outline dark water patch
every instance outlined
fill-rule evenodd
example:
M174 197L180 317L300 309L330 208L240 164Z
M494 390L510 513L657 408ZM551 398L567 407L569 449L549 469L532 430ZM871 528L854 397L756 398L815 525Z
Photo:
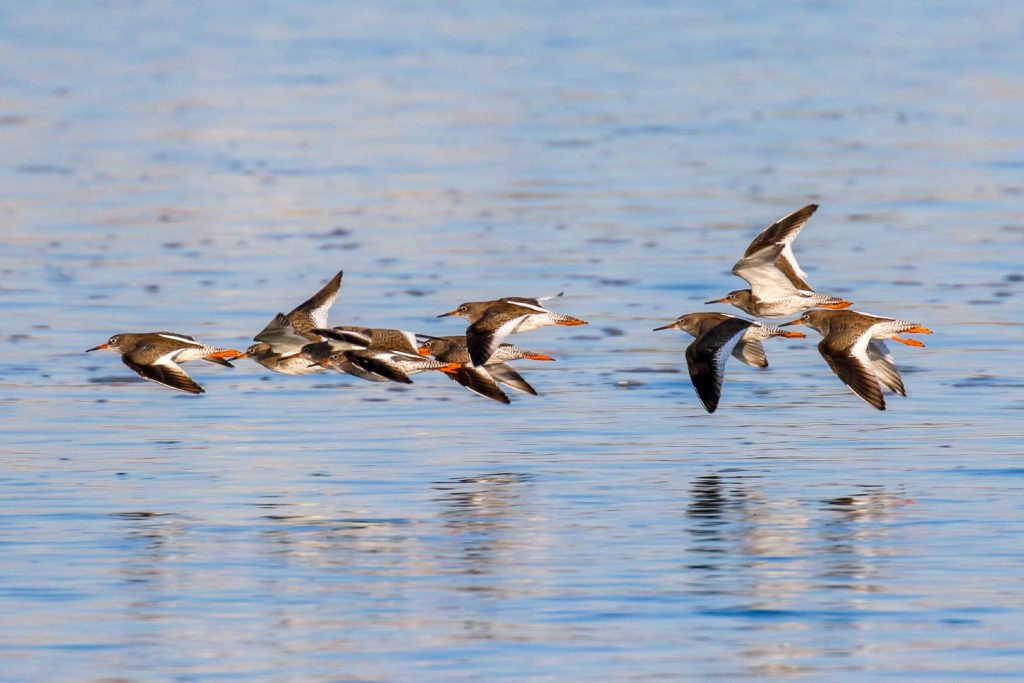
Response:
M153 518L175 516L175 513L166 513L146 511L131 511L129 512L123 512L109 513L110 517L129 520L151 519Z
M87 380L89 384L100 384L117 386L127 384L137 384L146 383L146 381L140 377L129 375L123 375L121 376L108 376L92 377Z
M660 374L678 374L682 371L676 367L664 367L642 366L637 367L623 368L617 372L633 374L651 374L655 373Z
M74 169L70 167L50 164L41 164L25 164L17 166L15 170L19 173L37 175L73 175Z

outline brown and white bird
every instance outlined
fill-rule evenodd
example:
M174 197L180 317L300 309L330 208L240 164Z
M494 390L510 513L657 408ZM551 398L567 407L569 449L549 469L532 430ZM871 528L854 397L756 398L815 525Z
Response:
M753 367L767 367L767 361L760 341L777 336L790 337L804 337L775 327L737 316L711 313L692 313L681 316L672 323L654 329L655 331L673 328L680 329L693 335L695 339L686 349L686 360L691 381L698 396L708 413L714 413L719 405L722 390L726 362L731 354Z
M784 330L774 325L753 321L752 325L746 329L732 350L731 355L747 365L756 368L766 368L769 364L761 342L774 337L805 338L806 334ZM695 312L682 315L672 323L653 329L657 331L667 329L679 329L697 338L711 328L729 318L739 318L739 316L715 312Z
M194 394L204 393L204 389L179 367L178 363L194 360L201 360L231 367L229 360L242 356L238 350L217 347L202 343L190 336L167 332L147 333L121 333L110 337L106 343L90 348L87 352L109 349L120 353L123 363L143 378L174 389Z
M924 347L921 341L896 336L900 334L932 334L930 330L916 323L853 311L813 310L805 312L800 318L782 325L805 325L821 333L823 338L818 346L818 350L836 375L860 398L878 410L886 409L882 386L902 396L906 396L905 388L892 356L882 340L890 339L909 346Z
M287 375L304 375L325 371L324 367L311 363L299 355L306 344L322 341L312 330L326 327L329 311L338 295L344 271L339 271L332 279L311 297L287 314L278 313L275 317L254 339L257 343L249 346L241 357L248 357L270 370Z
M799 266L792 248L793 242L817 208L817 204L810 204L786 216L763 230L750 244L741 259L733 266L732 273L748 282L752 288L732 291L724 297L705 303L728 303L754 316L771 318L788 315L814 307L837 309L849 307L852 303L842 298L815 292L806 281L807 276Z
M502 384L520 392L536 396L537 392L518 372L508 365L508 361L523 359L542 361L555 361L551 356L531 351L509 344L500 344L485 365L476 366L471 363L466 337L462 335L439 337L421 335L421 344L418 350L420 354L433 356L436 360L453 364L453 369L443 370L451 379L474 393L504 403L511 401L498 384Z
M485 365L499 346L510 334L529 331L551 325L563 325L567 326L586 325L586 321L571 316L550 311L543 306L543 302L562 295L552 297L538 298L508 297L490 301L468 302L461 304L458 308L436 317L459 316L465 318L471 323L466 332L468 350L472 365L477 366Z
M323 342L309 344L302 348L301 356L314 363L370 381L394 381L404 383L412 383L410 376L430 370L444 371L454 369L453 364L425 358L419 353L415 335L405 330L386 328L371 328L356 326L340 326L331 329L317 328L314 333L324 338ZM370 340L364 348L351 348L353 335Z

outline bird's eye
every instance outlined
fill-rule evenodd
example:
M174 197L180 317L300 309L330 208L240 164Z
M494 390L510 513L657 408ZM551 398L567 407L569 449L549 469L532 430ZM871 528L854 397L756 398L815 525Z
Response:
M108 340L108 344L115 345L118 341L118 336L113 336Z
M468 309L464 306L462 306L458 308L459 312L466 312L467 310Z

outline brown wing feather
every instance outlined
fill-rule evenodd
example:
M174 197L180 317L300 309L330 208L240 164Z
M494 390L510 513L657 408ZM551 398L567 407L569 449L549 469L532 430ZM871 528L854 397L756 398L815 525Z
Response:
M122 359L125 365L142 377L146 379L168 387L189 393L196 394L204 393L204 389L193 380L178 366L172 363L166 364L138 364L123 355Z
M506 363L492 363L487 365L487 370L496 381L511 388L534 396L539 394L518 372Z
M819 351L834 372L858 397L879 410L885 410L885 402L879 381L873 368L868 364L850 353L850 349L832 349L823 342L819 346Z
M792 242L809 219L818 208L817 204L809 204L777 221L763 230L750 244L745 252L744 257L748 256L772 244Z
M449 376L452 380L479 395L502 403L509 404L510 400L497 384L486 369L482 367L475 367L463 366Z
M763 347L760 341L755 339L741 339L733 349L732 355L739 360L749 366L759 368L763 368L768 367L768 361Z
M472 364L476 366L485 365L503 341L511 332L517 321L534 312L528 310L524 311L509 307L509 308L490 311L479 320L468 327L466 334L466 341Z
M726 361L732 350L732 345L745 330L754 323L741 318L729 318L703 334L686 348L686 358L691 381L705 409L710 413L714 413L719 404L724 378L724 369Z
M344 271L340 271L317 292L307 300L291 311L287 317L297 334L308 337L312 329L318 327L325 327L327 323L328 312L337 297Z

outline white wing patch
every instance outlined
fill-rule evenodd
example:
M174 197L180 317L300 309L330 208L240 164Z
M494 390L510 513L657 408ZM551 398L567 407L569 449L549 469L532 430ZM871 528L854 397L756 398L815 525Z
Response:
M170 340L193 344L199 344L195 338L189 336L170 333L162 333L157 333L158 337L159 336Z

